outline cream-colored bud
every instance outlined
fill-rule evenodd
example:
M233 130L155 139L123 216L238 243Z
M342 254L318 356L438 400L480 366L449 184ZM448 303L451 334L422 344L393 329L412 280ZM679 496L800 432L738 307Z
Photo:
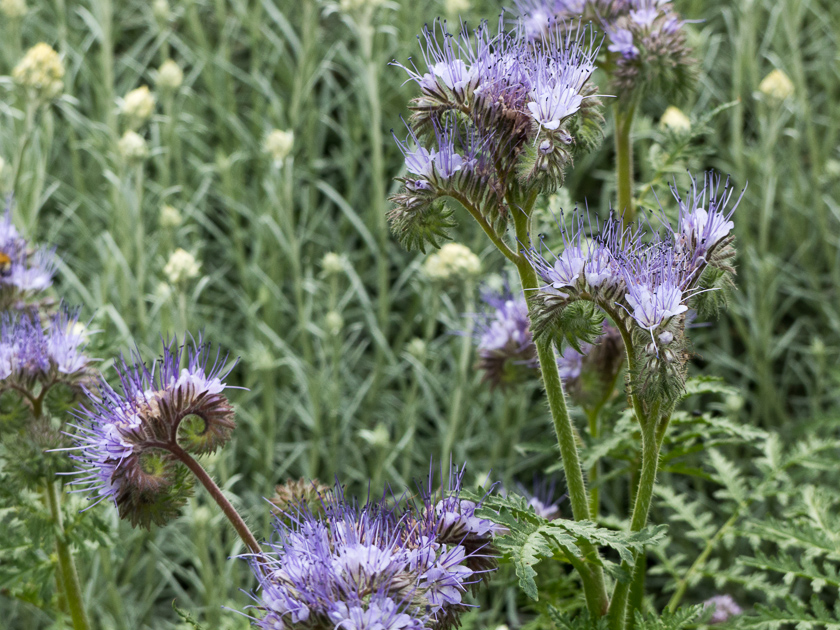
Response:
M329 311L325 316L325 327L328 334L335 336L340 333L344 325L344 321L341 315L335 311Z
M157 72L156 85L163 90L175 91L182 85L184 77L183 71L175 61L168 59L160 67Z
M415 337L406 345L406 352L419 361L421 361L425 358L427 351L427 344L423 339Z
M136 132L129 130L124 133L118 144L119 152L127 162L136 162L144 160L148 155L148 148L145 139Z
M480 259L467 247L458 243L447 243L437 252L430 255L426 260L423 266L423 271L428 278L434 280L450 280L458 278L465 278L478 275L481 270Z
M166 282L162 281L158 283L158 284L154 292L155 297L158 301L162 302L166 302L171 297L172 293L172 287Z
M196 261L195 257L185 250L178 248L171 254L163 272L171 284L176 285L185 282L198 276L200 268L200 263Z
M156 20L162 23L168 22L171 18L171 12L169 4L167 0L154 0L152 7L153 14Z
M159 222L160 227L167 229L173 229L179 227L183 221L182 216L178 209L168 204L164 204L160 209Z
M444 7L445 5L445 13L452 18L457 18L469 11L471 7L470 0L445 0Z
M328 275L337 275L345 272L348 266L348 262L345 256L333 252L329 252L323 256L321 264L324 273Z
M130 125L135 128L140 126L150 118L154 112L155 106L155 98L148 86L144 85L129 92L125 97L121 105L121 112L128 120Z
M58 97L64 89L63 79L65 71L63 64L57 52L47 44L42 42L37 44L28 51L23 58L12 71L12 77L16 83L26 88L39 100L43 102L48 102Z
M659 124L661 128L679 132L689 131L691 128L691 121L680 109L674 106L669 106L662 115Z
M263 146L264 151L271 157L278 166L282 164L286 157L290 154L294 144L294 133L291 131L285 131L277 129L273 129L266 137Z
M382 448L390 446L391 442L389 431L385 425L379 422L373 430L364 429L358 430L359 437L372 446Z
M28 10L25 0L0 0L0 14L4 15L11 20L15 20L23 18L26 14Z
M793 95L794 91L794 85L788 76L781 69L775 69L766 76L761 82L759 86L759 91L772 99L780 101L784 100Z

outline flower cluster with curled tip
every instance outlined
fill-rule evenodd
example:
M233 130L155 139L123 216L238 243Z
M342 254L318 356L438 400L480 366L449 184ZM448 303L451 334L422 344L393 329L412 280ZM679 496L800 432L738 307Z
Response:
M600 140L602 119L595 87L589 83L599 48L588 27L567 30L549 29L538 47L529 40L521 23L507 32L502 19L494 35L486 22L470 33L465 26L456 36L448 32L442 22L424 30L420 39L423 50L423 66L398 64L418 86L421 94L410 103L412 114L408 123L408 137L404 142L395 138L405 157L406 176L398 179L404 186L392 199L396 206L389 215L393 230L406 246L422 248L427 242L436 245L452 224L451 214L434 202L446 196L457 199L498 229L506 223L511 210L507 193L514 184L525 192L550 190L559 186L575 153L589 149Z
M20 234L12 222L11 207L7 206L0 222L0 310L20 310L26 308L26 301L51 286L56 264L55 251L45 248L33 248Z
M84 353L87 342L83 327L78 322L78 312L62 306L58 312L44 320L36 313L23 312L3 314L0 320L0 392L11 389L23 392L28 399L42 398L46 391L58 384L63 384L78 390L90 379L92 360Z
M533 40L538 41L553 28L590 20L600 25L607 35L608 62L605 66L612 79L611 90L622 99L649 89L667 94L682 90L690 83L694 64L685 42L684 23L674 9L672 2L665 0L514 0L525 26L525 31Z
M339 486L321 495L317 511L309 501L289 510L275 522L276 534L263 553L247 556L260 583L254 598L259 612L252 618L255 626L266 629L285 628L303 629L344 628L351 630L419 630L423 628L443 629L457 626L459 616L468 608L463 596L479 585L485 575L496 566L492 539L502 528L475 515L476 505L459 497L461 470L445 492L422 491L420 500L370 501L361 507L345 498Z
M228 441L235 426L234 410L223 393L226 388L224 381L232 368L218 352L213 356L208 345L200 341L180 347L175 340L163 346L163 355L149 368L136 353L132 355L133 364L121 359L116 365L121 388L119 392L101 378L98 385L87 390L89 400L76 413L74 458L78 463L80 477L71 482L97 502L107 498L113 500L122 518L128 518L133 525L149 527L152 522L161 525L174 517L191 492L192 478L182 462L185 456L209 454Z
M734 255L731 217L738 203L728 206L734 192L728 181L720 188L720 176L708 172L702 187L694 180L685 200L672 186L672 192L679 206L679 217L675 228L663 218L666 228L663 233L646 234L642 223L624 228L621 219L613 215L598 229L577 212L571 228L561 225L565 247L561 253L548 258L534 248L524 252L544 284L531 298L536 303L535 335L543 334L569 306L582 301L594 304L608 314L646 358L638 374L633 375L643 392L652 386L657 395L674 395L682 382L687 354L684 332L686 312L693 306L702 312L713 311L715 301L721 299L713 292L730 287Z

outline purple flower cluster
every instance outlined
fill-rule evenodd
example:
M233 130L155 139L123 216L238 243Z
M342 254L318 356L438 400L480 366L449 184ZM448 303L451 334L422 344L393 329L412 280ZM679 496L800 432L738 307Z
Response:
M704 609L711 608L715 608L709 621L711 625L721 624L727 621L731 617L739 615L743 612L741 608L729 594L717 595L703 602Z
M89 376L91 360L84 352L87 343L83 327L78 322L78 313L62 307L58 313L49 318L44 325L38 315L29 313L3 314L0 324L0 391L11 387L31 394L37 385L43 390L59 383L77 387Z
M527 252L533 266L545 284L540 290L545 299L559 306L581 298L594 302L615 319L631 323L648 334L654 348L670 344L675 338L674 322L679 323L692 297L706 290L701 281L704 270L709 266L730 270L728 261L735 254L731 247L732 214L738 203L727 209L733 192L728 180L718 195L720 177L709 172L701 189L694 180L688 197L684 200L671 188L681 210L676 228L669 227L664 237L654 233L647 241L642 226L624 229L619 218L612 215L594 238L587 239L583 217L579 215L574 229L563 228L564 250L550 261L534 249Z
M527 371L537 366L536 351L531 333L527 302L523 296L514 296L508 289L502 293L484 292L482 298L489 308L487 312L477 315L477 330L476 339L479 361L478 365L485 373L484 380L491 382L494 386L514 381L523 367Z
M436 493L424 488L420 504L398 501L369 502L361 507L345 499L339 486L322 496L320 509L313 512L308 504L301 504L276 521L277 535L263 553L247 556L260 583L255 598L260 613L253 618L255 626L267 629L284 628L311 629L331 627L352 630L419 630L423 628L447 628L457 625L459 615L467 608L463 595L478 585L485 573L493 568L492 537L500 530L496 525L475 515L476 504L459 498L460 471L447 492Z
M595 116L589 112L600 103L590 82L598 49L590 29L581 28L563 33L554 28L545 35L542 47L532 45L522 24L507 32L501 19L495 35L485 22L471 33L464 28L456 37L446 31L441 22L423 31L423 66L398 64L420 88L421 96L413 100L408 139L397 142L404 155L408 177L402 180L407 191L392 198L401 207L413 212L441 194L470 199L476 205L497 206L486 211L505 214L504 181L516 171L530 180L548 175L555 181L561 179L574 140L568 128L575 116Z
M45 248L33 249L19 233L12 222L10 205L8 205L0 222L0 309L5 310L22 306L24 300L47 289L52 283L56 264L54 252Z
M675 71L690 64L682 27L684 23L679 17L669 0L514 0L526 26L526 31L532 39L540 39L553 28L576 23L581 19L592 20L601 25L608 37L607 51L614 54L613 78L617 89L631 89L654 78L645 75L662 71L663 76L659 79L681 79Z
M87 391L89 401L75 414L78 420L73 458L78 462L81 476L72 482L91 494L91 500L113 499L122 517L129 517L134 524L162 523L172 516L172 511L184 498L184 474L173 455L182 449L193 456L211 453L228 441L235 426L233 410L223 393L226 388L224 381L230 370L217 352L214 359L209 347L200 341L191 345L178 346L176 341L164 345L162 357L147 368L138 354L132 355L133 365L122 359L116 365L122 391L115 390L102 377L95 389Z

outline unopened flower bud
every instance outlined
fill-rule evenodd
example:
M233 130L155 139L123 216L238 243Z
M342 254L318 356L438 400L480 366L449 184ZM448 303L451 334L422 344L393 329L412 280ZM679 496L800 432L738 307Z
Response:
M659 124L662 129L666 129L677 132L682 132L689 131L691 127L691 121L680 109L674 106L669 106L662 115Z
M458 243L447 243L437 252L430 255L426 260L423 266L423 270L428 279L442 281L466 278L476 276L481 272L481 264L479 258L467 247Z
M166 229L173 229L179 227L183 221L181 214L178 209L168 204L164 204L161 208L159 218L159 226Z
M0 0L0 12L5 16L11 20L16 20L24 17L28 10L25 0Z
M359 437L365 441L370 445L377 448L381 448L390 446L391 442L389 431L385 425L379 422L373 430L363 429L359 431Z
M181 86L184 78L183 71L175 61L168 59L160 67L157 72L156 85L163 90L175 91Z
M290 154L294 144L294 133L291 131L285 131L274 128L267 136L264 142L263 147L264 151L271 157L277 166L281 166L285 159Z
M674 337L673 333L668 331L664 331L658 335L659 340L661 344L665 345L670 344Z
M163 271L170 283L175 285L197 277L199 273L200 265L193 255L181 248L177 248L171 255Z
M150 118L154 112L155 104L155 98L148 87L144 85L129 92L125 97L121 105L121 112L126 118L129 124L132 128L136 128L140 126Z
M39 101L45 103L51 101L59 96L63 90L64 86L63 80L65 69L57 52L47 44L42 42L31 48L13 70L12 75L15 82L25 88Z
M325 326L328 333L333 336L337 336L341 331L344 325L344 321L341 315L335 311L329 311L325 316Z
M141 161L148 157L148 148L145 139L136 132L129 130L122 137L119 141L118 146L119 152L128 163Z
M793 95L794 91L794 85L788 76L781 69L775 69L766 76L761 82L758 91L774 100L778 101L782 101Z
M323 256L321 263L322 269L326 275L338 275L343 273L346 271L348 264L346 257L333 252L329 252Z
M152 7L153 14L156 20L160 23L167 23L171 18L171 12L169 4L167 0L154 0Z
M550 141L546 139L541 142L539 146L539 150L541 154L545 155L550 154L553 150L553 146Z
M423 339L415 337L406 345L406 352L419 361L421 361L425 358L427 350L427 344Z

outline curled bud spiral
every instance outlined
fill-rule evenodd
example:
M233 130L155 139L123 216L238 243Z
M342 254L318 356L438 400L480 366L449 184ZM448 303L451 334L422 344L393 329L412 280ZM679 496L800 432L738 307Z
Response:
M191 479L182 462L186 457L211 453L228 441L235 426L234 410L223 393L226 388L224 380L231 370L217 351L214 358L208 345L200 341L180 347L174 340L164 345L162 357L147 368L137 353L131 355L134 365L122 359L116 364L121 391L114 390L102 377L98 385L87 392L90 400L77 414L75 458L78 462L80 478L73 481L98 501L108 497L113 500L123 518L129 519L133 525L163 524L175 515L191 492Z
M477 565L486 564L493 551L488 547L494 525L476 518L457 502L457 488L445 493L436 503L429 492L419 505L406 501L369 501L361 507L345 498L339 485L319 497L320 505L315 511L311 502L301 502L275 522L276 538L265 545L263 552L248 556L260 585L254 597L259 611L252 619L256 627L268 629L280 628L311 629L341 627L357 630L419 630L423 628L448 628L457 625L460 614L467 610L462 598L467 590L480 582L483 574ZM476 548L469 539L475 529L487 542ZM451 510L441 501L456 500Z

